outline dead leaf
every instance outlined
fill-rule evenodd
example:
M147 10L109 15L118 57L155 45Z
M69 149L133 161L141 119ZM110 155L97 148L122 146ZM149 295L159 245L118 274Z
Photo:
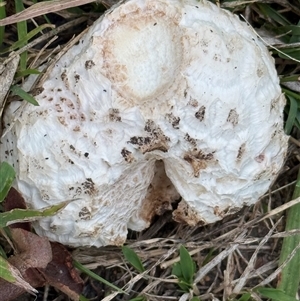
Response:
M25 286L29 287L30 286L27 282L23 280L25 283L23 288L12 283L8 282L1 278L0 279L0 285L1 297L1 301L12 301L16 299L19 296L26 292Z
M41 237L31 232L19 228L17 229L11 229L11 233L17 252L17 254L9 258L10 262L13 261L17 263L22 260L22 264L17 265L25 268L25 270L28 268L45 268L52 259L52 252L50 243L48 239L44 237Z
M79 275L77 271L73 266L73 261L70 252L62 245L58 243L51 243L53 259L47 266L46 269L38 269L44 277L49 285L53 286L68 295L71 299L75 301L79 300L79 296L83 289L83 282Z
M83 288L83 282L77 271L73 266L71 254L69 252L64 246L58 243L50 243L47 238L37 236L36 234L20 229L11 229L11 235L16 249L16 253L8 259L9 263L15 267L19 271L25 282L22 287L17 286L2 279L0 281L1 301L11 301L25 292L30 286L35 287L42 287L47 283L50 285L55 287L69 296L72 300L77 301ZM27 281L27 286L25 285Z
M0 260L1 264L0 263L1 269L1 278L17 287L24 289L30 293L37 293L37 291L28 283L24 280L19 270L12 265L7 260L0 256Z
M77 271L73 266L73 261L70 253L63 245L56 243L50 243L47 238L41 237L23 228L30 230L30 223L18 223L10 226L11 235L16 251L8 260L15 272L20 274L20 279L24 278L23 282L21 286L17 286L0 278L0 290L3 295L3 299L1 296L1 301L8 301L13 300L31 288L44 286L46 283L57 288L66 294L73 300L77 301L83 288L83 282ZM26 209L26 204L24 199L16 189L12 188L9 192L3 205L6 212L17 208ZM17 224L20 228L15 228Z
M28 284L21 287L13 284L2 279L0 281L1 301L8 301L13 300L25 292L29 286L36 287L42 286L46 283L43 277L36 268L45 268L52 259L52 250L49 242L47 238L40 237L33 233L19 228L20 229L11 229L11 235L16 249L16 253L8 259L8 262L16 268L27 283Z

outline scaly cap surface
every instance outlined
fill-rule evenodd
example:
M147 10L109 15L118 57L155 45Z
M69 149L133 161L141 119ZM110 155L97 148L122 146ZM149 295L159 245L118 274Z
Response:
M182 200L173 214L175 219L191 224L214 222L246 205L254 204L266 191L280 170L287 148L288 137L283 132L283 111L285 99L281 92L273 60L267 49L250 29L235 16L206 1L154 0L132 0L113 8L95 23L79 43L68 51L57 64L44 84L42 93L36 97L40 107L27 106L11 132L1 140L1 159L14 163L18 174L16 185L30 206L38 208L68 200L73 200L62 212L53 217L40 220L35 226L38 233L71 246L121 244L125 241L128 227L139 231L148 226L153 215L168 206L160 199L162 190L166 192L165 201L172 202L181 194ZM16 105L12 105L6 112L5 122L9 123Z

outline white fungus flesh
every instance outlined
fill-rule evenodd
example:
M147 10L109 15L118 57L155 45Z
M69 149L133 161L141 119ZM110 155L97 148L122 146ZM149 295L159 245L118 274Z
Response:
M212 223L244 206L255 203L267 190L279 172L286 154L288 137L283 133L283 111L285 99L281 92L273 60L266 48L247 25L236 16L206 1L154 0L131 0L113 8L91 26L87 34L59 60L42 86L42 92L35 97L40 106L27 105L11 130L1 141L0 159L14 164L17 172L16 187L23 195L30 208L41 208L68 200L69 204L58 215L40 220L33 225L39 234L71 246L90 245L98 246L124 244L128 228L139 231L146 228L155 214L172 209L170 202L181 200L173 214L174 219L191 225ZM15 109L20 104L15 102L8 107L4 120L6 128L12 122Z

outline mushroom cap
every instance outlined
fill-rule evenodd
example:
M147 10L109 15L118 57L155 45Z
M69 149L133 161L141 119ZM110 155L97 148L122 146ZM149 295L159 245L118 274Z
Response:
M255 203L267 190L282 166L287 149L288 138L283 132L283 111L285 99L281 91L273 60L266 48L248 26L232 14L206 1L154 0L131 0L113 8L91 26L86 35L57 62L36 98L40 106L27 105L9 133L1 141L0 159L13 163L17 171L16 186L31 207L39 208L69 200L67 207L55 216L41 219L34 225L37 232L59 242L74 246L87 245L122 245L126 239L128 228L139 231L149 226L152 216L181 195L182 200L173 214L175 220L186 222L190 225L212 223L244 206ZM9 124L19 103L12 103L7 110L4 121Z

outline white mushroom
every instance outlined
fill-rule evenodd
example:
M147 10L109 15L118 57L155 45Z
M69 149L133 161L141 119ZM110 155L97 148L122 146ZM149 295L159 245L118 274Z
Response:
M119 245L124 243L128 228L139 231L148 227L152 216L178 197L177 190L182 199L173 214L175 219L191 225L214 222L246 205L254 204L266 191L280 170L286 153L288 137L283 132L283 111L285 99L281 92L273 60L268 51L248 26L231 13L203 0L132 0L115 7L98 20L78 44L74 46L60 59L43 85L43 90L36 98L40 106L27 105L11 131L1 141L1 161L13 162L18 174L16 185L31 207L40 208L67 200L73 200L63 211L53 217L43 219L34 225L39 234L69 245ZM6 112L5 124L9 124L17 104L13 102Z

